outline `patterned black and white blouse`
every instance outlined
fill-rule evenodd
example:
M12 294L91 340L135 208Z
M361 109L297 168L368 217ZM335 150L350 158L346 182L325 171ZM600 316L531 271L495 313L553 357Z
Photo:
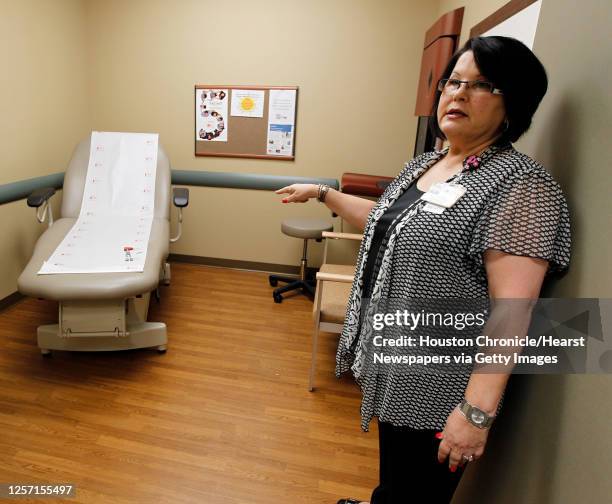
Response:
M570 262L570 221L567 203L560 187L544 168L528 156L515 150L511 144L489 146L479 157L471 156L464 161L462 171L448 181L459 182L468 190L456 203L440 214L423 211L424 200L416 200L396 223L377 262L376 278L372 278L371 300L395 298L488 298L488 286L482 255L489 248L517 255L546 259L549 263L548 273L565 270ZM439 374L373 373L365 363L370 357L361 316L364 272L376 225L380 218L414 181L447 153L445 149L423 154L410 161L387 188L370 213L366 224L357 262L357 268L337 353L336 376L351 369L363 393L361 412L363 430L367 430L373 416L397 426L407 426L417 429L443 429L448 416L463 397L470 374Z

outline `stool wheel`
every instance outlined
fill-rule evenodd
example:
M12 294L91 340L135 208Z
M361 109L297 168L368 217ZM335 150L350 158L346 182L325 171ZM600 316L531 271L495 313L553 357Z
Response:
M281 303L283 299L281 295L282 294L274 293L273 294L273 298L275 303Z
M275 287L278 285L278 280L271 277L270 276L269 281L270 286Z

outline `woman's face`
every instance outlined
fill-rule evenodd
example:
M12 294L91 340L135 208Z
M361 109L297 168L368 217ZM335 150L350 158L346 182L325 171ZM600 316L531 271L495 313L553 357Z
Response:
M503 97L492 93L467 89L464 83L455 91L442 91L437 111L437 116L439 127L451 144L462 143L480 143L494 140L502 130L502 124L506 115ZM449 77L465 81L487 80L480 72L474 60L472 51L468 51L461 55Z

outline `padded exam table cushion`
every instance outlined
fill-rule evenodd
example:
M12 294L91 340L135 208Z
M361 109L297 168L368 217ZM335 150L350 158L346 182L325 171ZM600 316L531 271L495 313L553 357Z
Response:
M58 301L117 299L132 297L152 291L158 286L160 275L160 266L169 253L169 244L170 222L164 218L153 218L145 263L144 272L132 273L109 273L51 274L37 275L44 261L48 259L74 224L76 218L61 218L45 231L36 244L32 257L18 280L18 288L21 293L29 296Z

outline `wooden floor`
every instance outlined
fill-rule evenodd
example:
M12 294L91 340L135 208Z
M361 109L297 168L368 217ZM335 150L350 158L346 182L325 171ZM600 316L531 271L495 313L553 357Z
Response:
M36 345L36 326L56 321L56 304L29 298L0 313L0 483L75 483L78 497L60 502L99 503L203 503L207 504L270 503L335 503L340 496L368 497L378 477L377 435L374 423L370 434L359 431L359 391L349 377L337 381L332 375L337 336L322 333L319 357L318 390L313 393L307 391L311 330L311 302L299 295L276 305L273 301L266 274L183 264L172 264L172 286L163 288L159 306L153 300L149 320L167 322L169 342L165 356L151 350L98 353L54 352L51 358L42 358ZM23 500L15 502L58 502L57 500Z

